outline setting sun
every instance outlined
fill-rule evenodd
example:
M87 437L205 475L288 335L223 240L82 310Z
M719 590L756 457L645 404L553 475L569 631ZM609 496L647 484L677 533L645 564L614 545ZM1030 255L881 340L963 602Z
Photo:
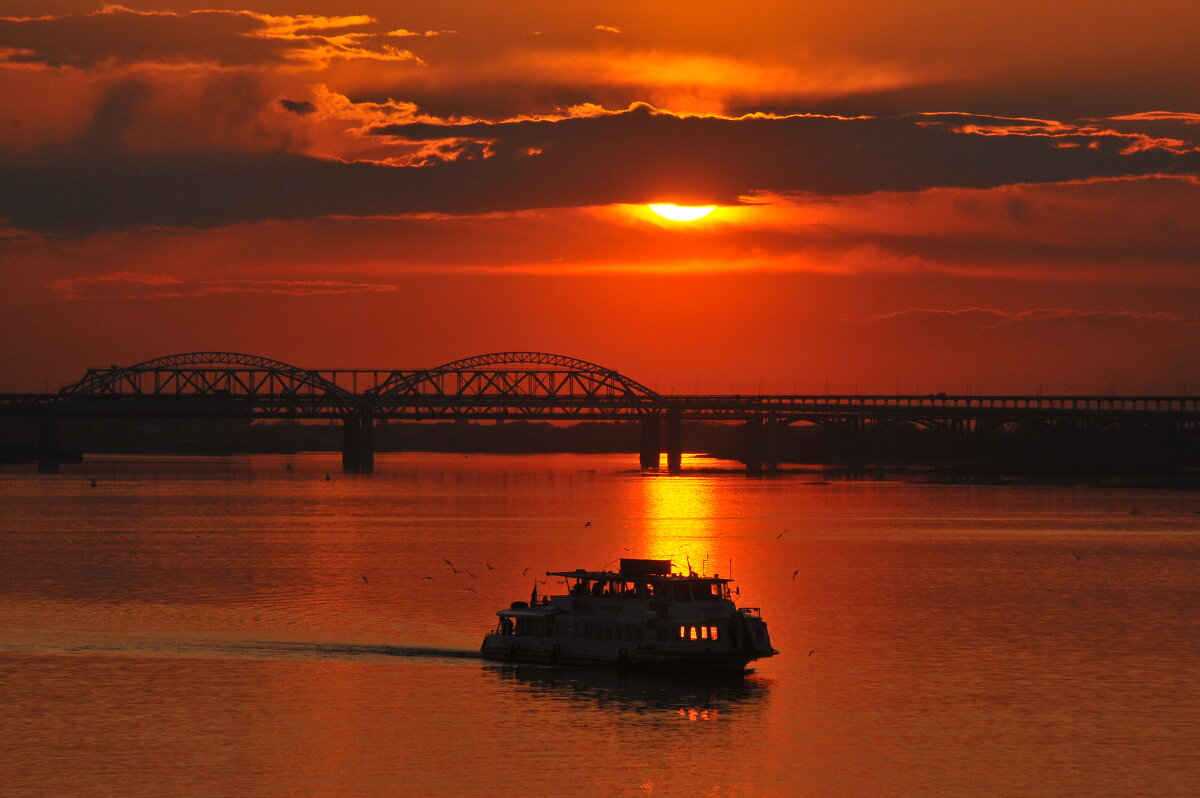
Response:
M673 221L692 221L707 217L717 206L679 206L672 204L649 204L649 209L660 216Z

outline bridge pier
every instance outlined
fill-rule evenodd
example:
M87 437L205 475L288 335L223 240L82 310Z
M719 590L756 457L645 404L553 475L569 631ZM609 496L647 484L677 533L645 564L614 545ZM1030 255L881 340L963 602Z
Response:
M763 462L765 455L763 421L761 416L755 415L746 421L743 427L743 461L748 475L761 475L763 471Z
M661 453L660 426L660 415L645 415L640 422L640 468L645 469L659 469Z
M778 420L774 415L769 415L764 426L765 438L764 446L767 473L776 473L779 469L781 439L786 425Z
M345 416L343 420L343 446L342 455L343 471L347 473L372 473L374 468L374 416L368 411Z
M682 452L682 414L678 406L673 402L667 414L667 433L666 440L668 472L674 474L681 472Z
M58 417L54 415L43 415L38 417L38 434L37 451L38 463L37 470L41 473L57 473L59 469L59 463L57 454L58 446Z

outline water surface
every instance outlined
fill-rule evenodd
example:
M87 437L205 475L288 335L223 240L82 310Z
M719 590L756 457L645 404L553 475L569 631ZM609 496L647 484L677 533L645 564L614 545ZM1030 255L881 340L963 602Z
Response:
M944 486L895 482L822 482L809 475L754 480L735 473L639 474L630 456L382 455L374 476L342 476L334 455L211 458L97 458L47 477L20 466L0 470L0 767L6 795L490 795L512 793L602 795L1193 795L1200 780L1200 494L1182 491L1020 486ZM498 608L527 596L546 570L611 567L620 556L658 557L736 578L742 604L761 607L781 656L760 663L743 679L677 681L615 672L488 665L474 655Z

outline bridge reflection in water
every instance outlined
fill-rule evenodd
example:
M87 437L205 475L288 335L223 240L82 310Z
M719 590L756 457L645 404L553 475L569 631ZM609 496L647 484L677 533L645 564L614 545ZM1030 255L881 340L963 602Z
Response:
M640 466L658 469L665 452L668 473L682 469L683 422L702 420L741 423L744 428L742 458L750 474L777 468L780 430L796 422L826 426L858 447L896 425L913 424L938 432L958 446L1011 424L1035 426L1063 442L1077 441L1107 428L1136 428L1162 443L1165 452L1193 446L1200 426L1200 396L839 395L663 395L612 369L568 356L534 352L501 352L461 359L430 369L307 369L258 356L220 352L195 352L162 357L129 366L88 370L82 379L54 393L0 395L0 416L38 419L37 459L45 471L57 468L59 418L165 418L340 419L343 424L343 467L350 472L370 472L374 466L374 432L376 421L453 421L463 424L482 420L640 421Z

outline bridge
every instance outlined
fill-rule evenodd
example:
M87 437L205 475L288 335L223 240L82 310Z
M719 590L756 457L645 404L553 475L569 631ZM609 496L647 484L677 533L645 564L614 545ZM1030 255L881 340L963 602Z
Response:
M658 468L665 450L668 471L680 470L684 420L740 423L744 426L743 459L751 474L777 467L779 430L794 423L818 424L861 442L898 425L911 424L933 430L958 443L1012 425L1034 426L1065 441L1110 428L1137 428L1169 448L1200 434L1200 396L851 395L663 395L614 370L578 358L538 352L499 352L456 360L430 369L308 369L259 356L222 352L195 352L161 357L127 366L88 369L82 378L54 393L0 394L0 417L37 418L38 429L37 459L42 470L56 470L60 418L162 418L333 419L343 422L343 467L348 472L370 472L374 466L374 430L377 421L445 421L566 420L637 421L640 425L640 463L643 468Z

